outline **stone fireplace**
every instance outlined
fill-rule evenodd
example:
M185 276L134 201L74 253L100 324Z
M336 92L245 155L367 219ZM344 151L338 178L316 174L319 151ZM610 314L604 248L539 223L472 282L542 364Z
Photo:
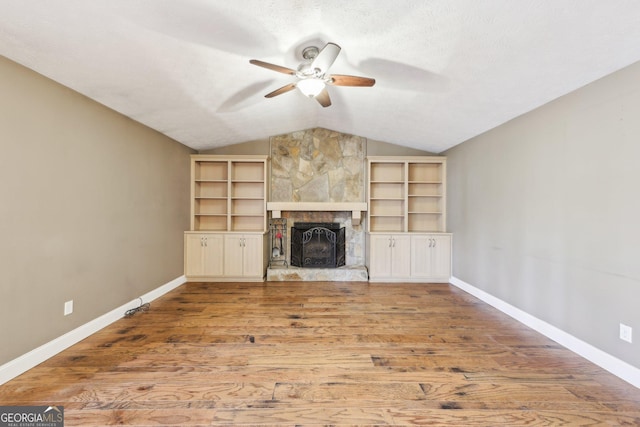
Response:
M366 211L365 186L365 139L361 137L318 128L271 137L271 154L270 199L268 209L272 218L286 218L288 230L286 246L290 249L294 228L301 223L325 223L336 224L344 230L344 265L333 268L296 266L297 260L288 252L287 266L270 268L267 272L267 280L276 281L284 280L349 281L368 281L368 276L365 266L365 225L360 213Z

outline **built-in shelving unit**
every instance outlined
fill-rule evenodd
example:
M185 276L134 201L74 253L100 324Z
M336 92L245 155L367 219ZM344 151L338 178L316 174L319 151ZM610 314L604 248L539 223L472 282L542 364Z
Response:
M267 156L240 156L192 155L191 160L191 218L190 231L185 232L185 275L189 280L208 281L262 281L266 273L268 240L266 203L268 195L267 182L268 163Z
M374 156L367 159L368 169L368 207L367 264L370 281L397 281L448 282L451 272L451 234L446 233L446 158L437 156L420 156L406 157Z
M266 166L265 162L261 162L247 161L243 162L237 161L230 161L231 178L230 185L230 224L229 229L233 231L266 231Z
M192 160L192 180L191 231L266 231L267 167L267 156L258 157L254 156L235 156L231 157L207 155L193 155Z
M191 230L227 231L228 202L228 172L229 166L227 161L219 161L200 159L192 157L192 171L193 175L192 184L192 218Z
M374 231L399 232L404 231L405 227L406 195L406 162L398 161L381 161L369 161L369 230Z
M443 160L439 162L408 162L407 221L407 232L422 232L445 231L445 208L446 204L445 197L445 164Z
M380 157L368 157L368 172L369 180L368 193L369 215L368 228L369 232L444 232L446 227L446 158L437 156L413 157Z

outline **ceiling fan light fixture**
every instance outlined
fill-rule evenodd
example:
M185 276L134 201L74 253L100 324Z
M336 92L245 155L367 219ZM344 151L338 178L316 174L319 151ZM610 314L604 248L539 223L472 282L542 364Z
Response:
M318 95L325 87L325 82L321 79L313 78L304 79L299 81L296 86L305 96L310 97L314 97Z
M341 50L340 46L334 43L327 43L321 50L313 46L306 47L302 53L304 60L296 69L281 66L254 59L250 60L251 64L296 77L299 81L290 83L265 95L266 98L271 98L293 90L297 87L305 97L313 98L323 107L328 107L332 105L329 93L325 85L343 86L369 87L375 85L375 79L365 77L335 74L329 74L328 71L336 59Z

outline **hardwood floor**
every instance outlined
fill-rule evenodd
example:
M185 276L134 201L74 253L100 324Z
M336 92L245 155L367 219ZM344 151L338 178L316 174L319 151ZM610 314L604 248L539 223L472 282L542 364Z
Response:
M464 426L575 425L640 425L640 391L458 289L440 284L381 284L329 282L272 282L264 283L188 283L152 303L150 310L121 320L0 387L0 401L4 405L64 405L66 426L134 425L138 426L285 425L438 425Z

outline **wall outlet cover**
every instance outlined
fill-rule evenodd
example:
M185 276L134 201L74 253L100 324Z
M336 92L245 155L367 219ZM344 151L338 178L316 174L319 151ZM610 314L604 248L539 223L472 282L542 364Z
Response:
M621 340L628 341L626 342L632 343L632 327L624 324L620 323L620 331L619 336Z
M64 305L64 314L65 316L69 315L73 313L73 300L69 300L71 301L66 301Z

